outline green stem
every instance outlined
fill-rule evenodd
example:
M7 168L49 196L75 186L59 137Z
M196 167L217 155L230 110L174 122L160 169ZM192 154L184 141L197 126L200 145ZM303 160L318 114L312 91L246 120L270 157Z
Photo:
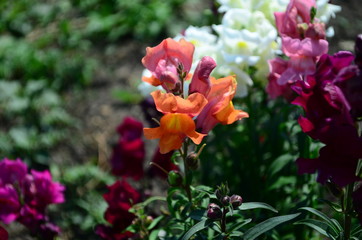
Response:
M227 210L224 206L223 210L221 222L221 231L224 233L226 233L226 216Z
M353 182L352 184L348 185L346 190L345 199L344 218L344 240L348 240L350 239L351 231L351 222L352 218L351 214L352 208L352 195L354 184Z
M192 204L192 198L191 189L190 187L191 181L189 172L190 170L187 164L186 160L188 153L188 140L186 140L183 145L183 153L182 155L184 166L185 181L184 188L185 190L190 203Z

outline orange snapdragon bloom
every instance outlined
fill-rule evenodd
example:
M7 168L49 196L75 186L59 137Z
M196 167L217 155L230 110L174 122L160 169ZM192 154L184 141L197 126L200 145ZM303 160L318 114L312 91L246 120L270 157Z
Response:
M223 125L231 124L240 119L249 117L248 113L241 110L236 110L233 105L232 100L235 94L237 84L234 76L228 76L228 77L217 79L211 77L211 87L206 97L208 101L208 103L199 115L197 119L197 128L201 130L202 133L207 133L218 123L225 124Z
M163 93L159 90L158 90L151 93L155 103L157 110L165 114L160 121L160 126L155 128L144 128L145 137L149 139L160 139L159 145L161 154L164 154L177 149L181 148L183 142L185 137L189 137L195 144L200 144L203 138L207 134L202 134L195 131L196 127L195 123L192 117L199 114L207 103L206 97L199 93L190 94L186 100L170 93Z
M185 137L189 137L195 144L200 144L203 138L207 134L202 134L195 131L195 123L192 118L188 115L183 113L168 113L161 118L160 123L160 127L152 128L144 128L144 134L146 138L151 139L160 139L159 145L160 149L160 153L164 154L174 150L180 149Z

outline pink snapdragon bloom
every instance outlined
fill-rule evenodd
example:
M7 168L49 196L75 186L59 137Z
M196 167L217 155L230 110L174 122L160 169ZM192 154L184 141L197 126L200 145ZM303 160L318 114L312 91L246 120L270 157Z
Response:
M300 30L299 25L305 23L311 23L310 12L312 7L316 7L315 0L291 0L287 7L286 12L275 12L274 14L276 21L276 26L280 35L284 35L288 36L292 38L300 38Z
M6 158L1 161L0 162L0 186L3 185L9 184L20 183L22 182L26 175L28 170L26 164L19 159L14 160L10 160Z
M322 54L326 54L328 51L328 41L321 39L315 40L317 39L306 38L302 40L298 39L294 39L286 36L282 38L282 50L290 59L288 62L288 68L282 73L277 81L281 85L285 85L289 81L294 82L300 80L304 80L304 76L306 76L314 73L316 69L316 61Z
M292 82L288 80L287 83L282 85L278 84L278 80L283 73L285 72L288 67L288 61L284 60L280 58L275 58L273 59L268 61L270 72L268 76L268 83L266 87L266 91L271 99L274 99L280 96L282 96L288 100L292 100L293 96L293 92L290 86Z
M146 56L142 60L143 65L152 73L152 78L142 79L155 86L162 85L167 91L171 91L179 87L181 87L179 78L178 69L183 72L187 73L191 70L192 61L194 50L194 45L190 43L183 39L178 42L168 37L155 47L146 47Z

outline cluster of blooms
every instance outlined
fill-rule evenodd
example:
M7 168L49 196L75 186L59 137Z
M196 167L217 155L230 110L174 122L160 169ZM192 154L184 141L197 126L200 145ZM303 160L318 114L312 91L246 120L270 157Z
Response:
M140 202L140 194L126 181L122 180L116 182L112 185L108 187L109 192L103 195L104 198L108 204L108 207L105 213L105 218L111 226L105 225L98 225L96 228L96 233L104 239L109 240L125 240L135 236L135 233L130 232L125 230L132 222L136 216L129 211L133 204Z
M32 170L28 173L27 165L19 159L15 160L3 159L0 163L0 219L3 223L8 224L14 221L18 221L24 225L35 235L40 235L44 239L52 239L60 233L60 228L49 221L46 212L47 206L51 204L58 204L64 202L64 198L63 191L66 189L61 184L52 181L52 178L50 172L46 170L41 172L39 171Z
M361 72L362 68L362 38L358 38L356 46L356 65L351 65L355 57L349 52L342 51L331 56L327 54L328 48L328 43L325 39L324 24L315 19L313 15L315 5L314 1L294 0L289 4L286 12L275 14L278 30L282 38L282 50L290 58L289 60L275 59L270 61L271 71L269 78L268 92L273 97L281 95L304 109L305 117L300 117L298 121L303 131L313 138L325 144L320 150L318 158L312 159L299 158L297 162L300 173L311 173L318 172L317 181L323 184L329 181L341 187L362 180L356 173L358 162L362 157L362 139L358 132L355 121L362 117L362 76ZM362 211L361 202L357 200L362 198L362 187L354 192L355 207L359 214L362 221ZM298 96L293 100L293 93Z
M151 93L158 111L164 114L160 120L160 126L153 128L144 128L145 137L149 139L160 139L159 145L160 149L160 153L164 154L174 150L180 149L185 138L188 137L196 144L200 144L203 138L217 123L230 124L242 118L248 117L247 113L240 110L235 110L232 101L236 91L237 84L234 76L217 79L210 77L211 72L217 66L213 58L207 56L202 58L199 62L195 70L193 76L190 72L192 64L194 49L195 48L193 44L183 39L177 41L169 38L164 40L158 45L152 48L148 47L146 55L142 60L143 65L153 74L149 77L143 77L143 81L147 82L154 86L161 86L166 92L158 90Z
M275 26L273 13L277 11L283 11L289 2L289 0L245 0L241 1L229 0L217 0L220 5L218 11L223 14L221 24L210 26L196 27L190 26L181 34L175 37L175 41L183 38L193 43L196 47L192 69L194 69L202 57L206 55L213 57L218 64L212 74L216 78L235 74L238 85L238 89L234 96L238 97L243 97L247 95L249 87L253 85L254 81L258 81L265 85L265 79L268 74L269 69L267 61L275 57L276 54L280 52L280 39L277 38L277 31ZM322 22L327 23L336 12L340 11L340 7L335 5L330 4L327 0L318 0L317 5L319 10L317 16ZM141 92L146 96L153 90L143 83L140 87ZM328 34L333 36L333 29L329 28ZM145 70L144 75L150 77L150 72ZM310 2L310 0L304 2Z

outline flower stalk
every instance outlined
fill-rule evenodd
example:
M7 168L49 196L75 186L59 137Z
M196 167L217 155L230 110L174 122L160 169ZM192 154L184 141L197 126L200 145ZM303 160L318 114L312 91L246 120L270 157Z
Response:
M350 184L349 184L346 189L345 200L344 198L345 205L344 203L345 208L343 209L344 217L344 238L345 240L349 240L351 235L351 224L352 218L351 214L352 210L352 196L354 185L354 183Z

